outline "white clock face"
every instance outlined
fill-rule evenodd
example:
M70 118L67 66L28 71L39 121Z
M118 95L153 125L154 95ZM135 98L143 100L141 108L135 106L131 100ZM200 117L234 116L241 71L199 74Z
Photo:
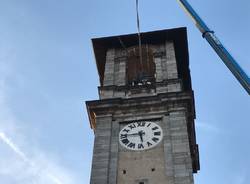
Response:
M140 150L144 150L152 148L156 146L162 140L163 134L161 127L157 124L153 122L149 121L137 121L127 125L120 131L119 136L119 141L121 145L127 149L139 151Z

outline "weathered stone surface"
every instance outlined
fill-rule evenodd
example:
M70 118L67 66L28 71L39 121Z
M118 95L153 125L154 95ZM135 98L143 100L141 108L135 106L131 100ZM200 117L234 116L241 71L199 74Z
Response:
M162 69L161 62L161 58L159 57L155 57L154 60L156 67L156 82L161 82L163 79Z
M174 46L173 42L171 42L167 41L166 44L166 58L167 62L166 66L167 72L167 78L169 79L173 79L178 78L178 74L176 60Z
M109 49L107 52L106 58L105 73L104 82L104 86L106 86L113 85L114 83L114 63L115 53L115 49Z
M94 145L93 159L92 163L91 180L90 184L102 184L106 183L108 184L108 177L109 165L110 149L111 129L112 117L106 116L101 116L103 117L98 117L97 116L96 121L95 140Z
M90 117L91 125L94 129L95 134L95 138L91 176L91 184L138 184L143 181L146 184L193 184L193 172L197 172L199 168L198 148L196 144L194 128L194 122L195 114L193 97L189 75L188 62L186 50L176 53L175 48L180 47L185 50L178 40L164 40L155 42L149 39L146 48L150 48L151 56L154 57L155 69L155 75L152 83L146 83L135 86L129 83L126 75L128 69L127 62L128 54L127 50L120 45L116 47L114 46L118 38L114 39L110 43L111 47L105 50L106 54L104 59L103 53L99 53L95 55L102 55L98 60L98 70L102 84L99 88L99 92L100 100L96 101L87 102L88 113ZM119 145L119 132L124 125L135 120L148 120L157 122L163 128L163 140L155 148L144 151L130 151ZM128 39L129 49L136 49L131 45L131 40Z

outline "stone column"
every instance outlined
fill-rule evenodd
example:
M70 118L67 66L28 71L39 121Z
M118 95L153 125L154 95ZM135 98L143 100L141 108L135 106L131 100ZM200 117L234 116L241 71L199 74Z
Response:
M156 82L161 82L163 80L162 71L161 61L161 57L157 56L155 56L154 59L155 64L156 68Z
M174 43L171 41L172 42L167 41L166 44L166 56L167 64L166 62L167 67L166 65L167 73L167 78L170 79L176 79L178 78L177 65L176 60L174 47Z
M127 57L122 57L121 59L120 57L119 72L119 79L118 86L122 86L126 84L126 65Z
M111 141L110 157L109 172L109 184L116 184L117 182L117 178L118 160L118 150L119 144L118 140L119 134L119 123L117 121L113 121L112 124Z
M112 116L106 115L108 116L102 116L96 117L96 124L95 135L94 148L92 166L91 175L91 179L90 184L109 184L108 178L109 174L109 170L110 150L111 138L111 134Z
M164 138L163 136L164 143L164 147L165 165L165 175L166 173L168 183L166 184L175 184L174 181L174 167L172 151L172 144L170 128L170 119L168 115L164 115L166 116L163 116L163 124Z
M192 163L189 145L188 131L187 128L187 120L185 111L177 111L175 112L170 112L169 116L170 124L170 132L172 143L172 150L174 170L174 184L193 184L193 176Z
M104 80L103 85L106 86L113 85L114 83L114 63L115 53L115 49L109 49L107 52L106 56L105 71L104 76Z
M162 67L162 76L163 80L167 80L168 78L167 62L167 60L166 55L163 55L161 59Z
M126 83L126 59L128 58L124 57L120 57L115 60L115 65L114 69L115 67L114 74L114 85L120 86L124 86Z

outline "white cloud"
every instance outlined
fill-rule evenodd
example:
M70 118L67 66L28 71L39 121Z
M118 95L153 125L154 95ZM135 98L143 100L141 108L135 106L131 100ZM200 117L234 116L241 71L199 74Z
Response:
M50 173L50 171L42 168L36 163L29 159L27 157L18 147L17 145L16 145L8 138L6 136L3 132L0 132L0 140L6 144L23 162L23 166L25 167L25 172L26 172L25 175L30 175L30 178L35 177L32 175L39 176L36 178L40 178L40 175L42 178L46 178L55 184L62 184L65 182L60 181L60 179L56 176ZM28 171L31 173L27 173L26 171ZM14 173L10 173L8 174L12 174Z
M56 159L51 157L51 153L47 150L39 149L39 145L31 145L30 140L34 139L26 136L24 132L33 131L28 127L24 127L24 123L19 122L13 114L11 110L6 101L8 96L6 92L7 88L6 80L11 73L10 68L7 63L0 60L0 73L1 71L0 80L0 159L0 179L1 183L8 184L71 184L76 183L73 174L68 170L62 166L57 162L61 158L56 154Z
M202 130L214 133L219 134L225 133L225 131L224 131L220 128L219 127L214 125L214 124L201 121L196 121L195 124L196 128Z
M27 160L28 162L28 160L24 153L20 151L18 147L8 138L6 136L3 132L0 132L0 139L5 143L19 156L21 156L19 157L23 159L22 160L26 162Z

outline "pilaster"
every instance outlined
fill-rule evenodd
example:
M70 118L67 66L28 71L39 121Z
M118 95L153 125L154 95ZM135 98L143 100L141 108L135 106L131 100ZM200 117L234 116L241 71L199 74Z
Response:
M91 184L109 184L108 178L109 174L108 175L109 170L110 150L111 143L112 117L110 116L98 116L100 117L96 117L96 126L95 133L94 148L92 165L91 178Z
M106 57L105 72L104 79L104 83L103 81L104 86L106 86L113 85L114 83L114 63L115 53L115 49L109 49L107 52Z

